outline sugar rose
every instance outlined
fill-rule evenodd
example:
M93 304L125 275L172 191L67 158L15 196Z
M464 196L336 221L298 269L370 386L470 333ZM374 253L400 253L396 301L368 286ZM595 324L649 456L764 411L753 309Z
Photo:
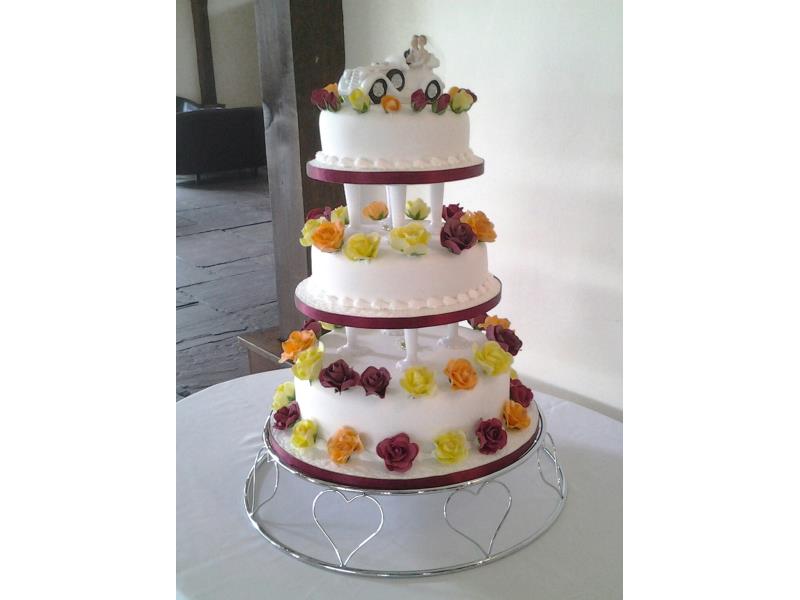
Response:
M366 205L362 210L362 215L365 217L375 221L382 220L388 217L389 211L387 204L380 201L374 201Z
M468 211L460 217L461 222L468 224L475 234L480 242L493 242L497 239L493 224L482 211Z
M430 208L420 197L412 200L408 200L405 205L405 212L406 216L413 220L424 220L430 213Z
M453 218L460 218L464 213L464 211L460 204L456 203L452 203L442 207L442 219L446 221Z
M529 407L534 397L533 391L522 383L517 377L511 377L509 389L509 396L511 400L525 407Z
M310 448L317 440L317 424L310 419L305 419L302 421L298 421L292 430L292 445L296 448Z
M358 385L360 380L359 374L353 369L348 364L344 359L338 359L329 365L319 373L319 380L321 385L327 388L331 388L340 393Z
M480 420L475 431L479 452L483 454L493 454L504 447L507 442L507 432L503 429L502 422L497 417L492 419Z
M367 234L361 233L357 233L350 236L344 246L344 255L352 261L367 260L377 257L380 241L380 236L376 233Z
M466 390L473 389L477 383L477 374L475 370L467 359L460 358L448 361L444 371L448 378L453 389L460 390Z
M426 367L422 366L410 367L404 372L400 382L401 387L414 397L419 397L432 395L436 390L436 386L434 373Z
M531 419L526 408L520 404L514 401L508 400L503 404L503 415L506 425L509 429L525 429L530 425Z
M330 214L330 221L335 222L340 222L345 224L345 225L349 224L349 215L346 206L342 205L332 210Z
M273 413L273 426L279 430L284 430L292 426L300 417L300 411L297 402L292 402L286 406L281 407L280 409Z
M282 354L278 362L294 361L301 352L309 348L315 344L317 339L313 330L304 329L297 331L292 331L287 339L282 344Z
M326 252L337 252L341 247L343 242L344 232L344 224L341 222L333 222L323 221L318 225L310 236L312 244L321 251Z
M465 432L458 430L446 432L434 439L434 456L440 462L446 464L454 464L460 462L466 458L468 454L467 442Z
M419 447L416 443L412 442L407 434L403 433L386 438L379 443L376 449L378 456L383 459L386 467L388 471L405 472L409 470L419 451Z
M385 112L396 112L400 110L401 106L399 100L395 97L387 94L382 97L380 103Z
M508 372L513 360L512 355L507 352L496 342L492 341L488 341L482 347L474 346L474 359L481 367L486 374L496 376Z
M281 408L286 406L295 400L295 389L293 381L287 381L276 387L273 397L272 408L275 412Z
M464 250L471 248L478 242L477 236L468 224L460 222L457 218L452 218L446 221L440 232L440 241L441 245L453 253L458 255Z
M505 328L499 325L489 325L485 331L487 339L495 341L505 350L514 356L516 356L520 350L523 342L518 338L513 330Z
M466 90L462 89L458 89L455 93L451 93L450 107L453 112L458 114L469 110L474 102L472 95Z
M356 89L348 95L348 100L353 109L360 113L364 113L368 111L370 106L370 98L359 89Z
M322 361L324 353L324 349L322 344L318 343L316 347L309 348L298 355L292 368L292 372L298 379L311 381L319 375L322 367Z
M327 443L328 453L332 461L338 464L342 464L347 463L353 453L363 450L363 445L357 432L353 428L345 426L336 431L329 439Z
M511 327L510 320L493 315L489 315L484 318L483 322L478 325L478 328L485 329L492 325L498 325L506 329L510 329Z
M360 384L364 389L366 395L374 394L381 398L384 398L391 376L387 368L382 367L378 368L373 366L369 366L361 373L360 380Z
M389 238L390 246L394 249L408 255L422 255L427 253L428 247L427 245L430 237L429 233L421 223L413 222L403 226L397 227L391 230Z
M299 240L301 245L305 247L310 247L312 244L312 236L316 230L322 223L327 222L327 218L321 217L311 218L307 220L301 232L301 236Z

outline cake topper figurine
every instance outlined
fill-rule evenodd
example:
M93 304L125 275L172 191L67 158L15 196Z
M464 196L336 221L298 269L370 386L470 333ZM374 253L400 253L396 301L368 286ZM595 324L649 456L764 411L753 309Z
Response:
M372 104L381 104L381 100L386 96L396 98L403 104L410 104L412 93L421 89L429 102L435 101L444 91L444 83L432 70L440 65L438 58L426 49L427 39L426 35L414 35L408 49L400 56L392 56L380 62L375 62L370 65L345 70L338 83L339 93L345 97L358 88L371 99Z

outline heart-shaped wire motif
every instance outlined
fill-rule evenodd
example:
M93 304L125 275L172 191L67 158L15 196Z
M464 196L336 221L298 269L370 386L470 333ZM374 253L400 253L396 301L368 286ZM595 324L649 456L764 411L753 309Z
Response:
M487 558L491 555L494 543L510 511L512 504L512 496L508 487L502 482L495 480L491 480L483 483L474 490L469 487L462 488L454 491L448 496L444 504L443 512L446 523L451 529L475 545L483 555ZM473 538L452 524L449 518L447 511L448 506L453 497L462 492L466 492L477 497L487 485L496 485L502 487L507 492L507 506L502 518L496 528L489 541L488 550L486 550Z
M312 504L312 516L315 523L332 547L336 555L340 567L346 566L355 553L359 550L380 532L384 523L384 516L382 508L379 502L374 498L364 493L358 494L349 499L340 491L328 488L317 494ZM378 509L380 516L380 521L378 527L368 536L364 539L342 560L340 551L319 520L316 511L318 500L327 493L333 493L337 494L348 504L359 499L366 499L372 502Z
M557 450L553 439L548 431L545 437L544 442L537 452L537 466L540 477L543 482L555 490L563 500L565 496L564 483L560 466L558 462ZM540 456L543 451L552 460L555 470L556 480L555 484L546 479L542 470ZM549 449L547 443L549 441L550 448Z
M271 492L268 497L263 500L256 506L256 497L257 477L256 479L257 468L262 457L266 451L266 447L262 447L257 454L253 466L253 476L252 485L250 489L251 493L250 504L251 509L250 516L254 516L262 507L274 497L277 492L279 483L280 469L275 461L271 456L267 456L266 463L273 463L274 481Z

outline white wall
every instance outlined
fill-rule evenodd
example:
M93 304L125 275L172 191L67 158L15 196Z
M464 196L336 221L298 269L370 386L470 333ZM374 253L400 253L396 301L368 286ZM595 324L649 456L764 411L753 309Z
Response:
M486 174L478 179L445 185L445 202L460 202L470 208L483 209L495 223L499 240L490 247L491 268L504 282L503 299L496 312L508 317L525 343L515 365L530 377L540 391L553 392L622 418L622 5L620 1L592 1L460 0L456 2L343 0L347 66L361 65L405 49L413 33L425 33L442 64L438 70L446 84L472 88L480 99L470 112L472 149L486 160Z
M259 106L261 102L257 42L253 0L208 0L209 23L217 97L217 101L229 107ZM176 94L200 102L200 96L193 25L190 0L177 0L177 11Z

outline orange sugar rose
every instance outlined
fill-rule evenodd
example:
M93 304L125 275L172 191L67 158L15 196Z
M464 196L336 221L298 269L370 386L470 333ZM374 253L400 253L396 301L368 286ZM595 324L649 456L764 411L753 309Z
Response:
M366 205L362 210L362 215L372 220L380 220L385 219L388 215L388 208L387 204L381 201L374 201Z
M511 400L507 400L503 407L503 415L508 429L526 429L531 423L531 419L526 408L520 404Z
M327 445L328 453L332 461L338 464L345 464L353 453L363 450L363 445L358 434L353 428L345 426L335 432L332 437L328 440Z
M448 361L444 371L450 381L452 388L458 390L468 390L474 388L477 383L477 373L468 360L462 358Z
M344 224L340 222L333 222L325 221L318 226L311 236L312 243L315 247L324 252L336 252L341 248L344 236Z
M323 87L325 90L334 94L339 95L337 83L331 83Z
M294 361L301 352L313 346L316 342L316 334L311 330L301 330L297 331L292 331L286 341L282 342L282 353L279 362Z
M493 242L497 239L493 224L481 210L475 212L469 211L461 216L461 222L468 224L472 229L480 242Z
M381 99L381 105L385 112L395 112L400 110L400 103L398 99L390 95L384 95Z
M490 315L477 327L481 329L485 329L493 325L498 325L505 329L510 329L511 327L510 321L508 319L502 318L494 315Z

